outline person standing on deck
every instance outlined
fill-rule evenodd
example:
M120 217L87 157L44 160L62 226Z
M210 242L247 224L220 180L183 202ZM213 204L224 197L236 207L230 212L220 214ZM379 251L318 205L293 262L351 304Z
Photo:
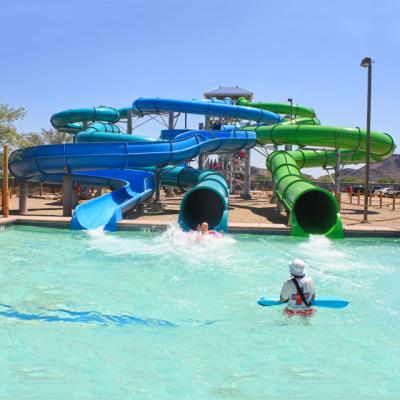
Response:
M351 198L353 194L353 188L350 184L347 189L348 195L349 195L349 199L351 202Z

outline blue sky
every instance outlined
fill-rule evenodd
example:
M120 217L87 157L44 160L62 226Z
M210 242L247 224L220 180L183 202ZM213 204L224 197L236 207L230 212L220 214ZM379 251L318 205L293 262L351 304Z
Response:
M287 0L283 2L264 0L68 0L3 0L0 4L2 45L0 49L0 102L26 107L29 115L16 125L23 132L36 131L50 126L49 120L52 113L66 109L98 105L129 106L136 97L157 96L183 99L200 98L204 91L219 86L238 85L255 92L255 100L285 102L289 96L297 103L315 108L323 124L351 127L356 126L365 127L366 93L366 70L358 65L365 55L374 58L372 129L391 133L399 144L400 135L397 125L400 59L400 3L396 0L364 1ZM158 137L160 124L146 124L137 133ZM200 118L190 117L191 127L195 128ZM255 162L259 167L265 162L257 155Z

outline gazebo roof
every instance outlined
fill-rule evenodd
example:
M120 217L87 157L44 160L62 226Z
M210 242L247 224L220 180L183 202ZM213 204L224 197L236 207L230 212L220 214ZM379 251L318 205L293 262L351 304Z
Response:
M237 86L235 87L225 87L219 86L219 87L204 93L204 97L207 98L215 97L218 98L230 97L233 98L246 97L244 98L250 99L254 96L252 92Z

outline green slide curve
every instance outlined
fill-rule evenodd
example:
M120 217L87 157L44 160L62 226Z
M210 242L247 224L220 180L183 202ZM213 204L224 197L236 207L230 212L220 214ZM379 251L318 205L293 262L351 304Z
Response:
M291 114L295 117L293 121L287 120L282 123L273 125L248 126L243 129L256 131L258 143L263 145L268 144L283 145L287 144L298 145L299 149L292 151L274 151L267 159L267 167L271 173L277 196L288 212L292 235L297 236L307 236L311 234L323 234L332 238L343 238L343 228L339 210L339 206L334 196L327 190L317 187L302 177L300 168L319 167L334 164L336 156L336 148L340 149L340 163L354 163L365 162L366 154L366 131L358 128L348 128L324 126L320 126L313 109L296 105L277 103L253 103L241 97L236 104L244 106L258 108L281 114ZM379 162L390 156L394 151L396 146L390 134L371 131L370 152L372 161ZM334 150L306 150L301 148L310 146L326 148Z

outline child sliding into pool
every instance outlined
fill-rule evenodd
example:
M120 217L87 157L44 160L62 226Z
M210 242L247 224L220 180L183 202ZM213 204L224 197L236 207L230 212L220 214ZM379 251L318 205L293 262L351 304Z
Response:
M194 231L188 232L194 234L196 239L198 240L202 240L205 236L209 236L217 238L221 238L222 234L216 231L212 230L209 229L209 226L207 222L201 222L203 223L197 225L195 233Z
M304 316L310 315L314 313L315 309L311 307L312 302L315 298L315 288L314 283L311 277L305 277L305 262L299 259L294 259L289 264L289 270L292 276L292 279L288 279L283 285L281 292L280 299L281 302L287 302L288 304L285 310L286 314L289 316L297 315Z
M207 222L202 222L202 224L200 226L200 230L203 235L214 234L218 233L217 232L212 230L209 230L209 226Z

